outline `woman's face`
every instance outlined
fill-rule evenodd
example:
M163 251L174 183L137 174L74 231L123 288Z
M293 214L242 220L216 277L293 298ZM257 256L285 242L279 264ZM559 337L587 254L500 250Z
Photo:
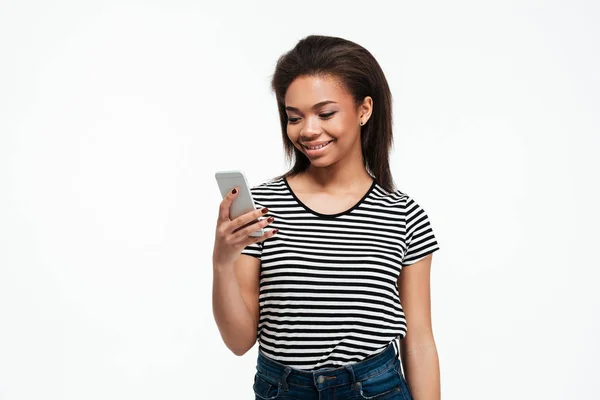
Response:
M287 134L294 146L307 156L313 165L322 166L329 165L339 160L348 154L354 154L361 155L360 122L366 123L370 116L372 108L372 98L367 96L362 105L356 108L352 97L335 79L312 76L302 76L295 79L288 88L285 97L286 112L288 117ZM329 143L324 147L316 150L308 149L304 145L314 146L323 143Z

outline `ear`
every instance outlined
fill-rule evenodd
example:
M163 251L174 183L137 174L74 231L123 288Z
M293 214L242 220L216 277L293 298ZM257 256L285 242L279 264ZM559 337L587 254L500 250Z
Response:
M373 101L371 97L370 96L366 96L363 101L361 105L359 105L358 112L360 119L366 123L370 117L373 107Z

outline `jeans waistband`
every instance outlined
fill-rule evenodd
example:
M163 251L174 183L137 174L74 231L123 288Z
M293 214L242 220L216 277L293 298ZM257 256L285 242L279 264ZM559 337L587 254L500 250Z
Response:
M281 383L285 390L288 384L303 386L315 387L319 390L350 383L353 385L357 382L380 374L392 367L397 360L393 342L390 342L384 351L352 364L348 364L335 368L325 368L309 371L296 369L278 362L266 356L259 351L257 361L257 371L261 374Z

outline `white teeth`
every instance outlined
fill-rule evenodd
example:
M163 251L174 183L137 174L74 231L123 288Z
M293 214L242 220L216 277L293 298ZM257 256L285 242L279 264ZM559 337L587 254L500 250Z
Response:
M331 142L327 142L327 143L317 146L313 147L303 146L306 148L312 150L320 149L320 148L324 147L330 143Z

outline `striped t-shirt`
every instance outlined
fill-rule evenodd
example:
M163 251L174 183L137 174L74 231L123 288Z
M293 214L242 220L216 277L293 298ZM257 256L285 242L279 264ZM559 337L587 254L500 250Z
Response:
M401 269L440 249L427 215L415 200L399 190L390 193L374 180L366 194L351 208L336 214L323 214L308 208L294 193L284 177L250 187L257 208L268 207L269 212L261 218L272 216L276 219L267 228L278 228L279 232L271 238L247 246L241 253L261 259L259 298L260 317L257 332L259 351L268 357L291 367L309 371L324 368L337 368L345 364L352 364L384 351L389 343L393 340L396 357L400 356L396 338L404 339L407 331L407 325L399 297L397 282Z

